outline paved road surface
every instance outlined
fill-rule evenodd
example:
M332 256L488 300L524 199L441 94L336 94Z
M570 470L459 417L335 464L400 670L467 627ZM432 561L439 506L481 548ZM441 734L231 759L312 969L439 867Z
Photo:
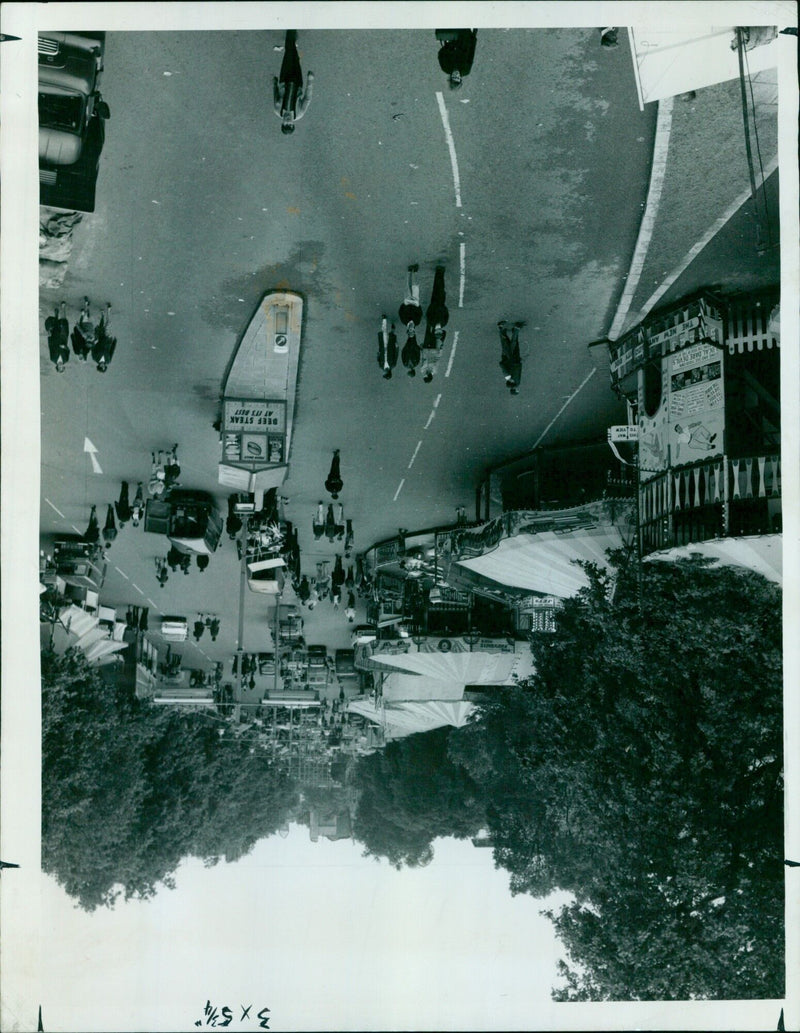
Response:
M451 92L438 67L433 32L307 32L299 40L303 67L316 72L315 98L292 138L284 138L270 106L271 77L280 66L280 32L120 34L108 36L104 94L112 110L101 168L98 211L82 226L63 291L42 291L42 310L64 295L73 308L82 296L113 303L118 351L105 377L73 360L62 377L49 365L42 337L43 529L47 533L86 527L90 505L116 498L120 480L148 480L150 450L180 442L183 486L216 491L217 436L212 427L225 366L263 291L285 286L308 299L286 515L299 525L305 571L336 550L311 540L310 523L334 447L341 447L345 511L355 522L357 551L397 531L451 520L459 503L472 508L475 486L487 466L544 442L588 437L622 418L601 359L585 345L606 331L623 285L646 191L655 111L639 112L627 52L599 49L594 30L480 30L474 68L461 91ZM109 603L145 602L172 613L218 612L224 624L217 643L200 642L208 658L228 657L235 647L239 564L227 538L205 574L173 574L163 591L156 584L154 558L165 553L164 539L127 527L115 542L105 597ZM399 370L384 382L375 361L380 313L396 314L410 261L419 261L424 305L439 261L447 266L448 339L437 377L429 386ZM519 396L511 398L502 382L495 322L502 317L528 321L522 338L523 380ZM323 603L308 622L307 637L340 646L348 637L344 617ZM268 603L248 593L245 649L269 648ZM102 474L95 474L83 447L86 436L97 446ZM461 205L457 199L443 107L457 162Z

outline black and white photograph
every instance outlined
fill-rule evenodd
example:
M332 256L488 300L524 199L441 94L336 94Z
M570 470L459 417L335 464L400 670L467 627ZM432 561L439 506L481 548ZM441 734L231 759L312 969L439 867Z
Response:
M798 18L794 2L3 4L2 18L2 823L0 827L0 1029L11 1031L761 1029L800 1029L800 830L796 805L800 678L798 544Z

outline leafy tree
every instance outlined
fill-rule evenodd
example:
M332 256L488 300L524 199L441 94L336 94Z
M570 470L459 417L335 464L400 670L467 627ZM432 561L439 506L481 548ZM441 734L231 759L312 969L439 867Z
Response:
M612 576L588 564L589 586L563 605L554 634L538 636L534 644L536 674L527 686L498 694L472 726L450 739L450 758L484 782L488 825L495 842L495 863L509 870L512 891L544 896L556 887L573 892L576 901L552 917L576 969L563 966L566 983L555 994L564 1000L766 997L782 995L782 861L781 599L779 589L756 574L693 561L647 564L640 592L633 572L622 569Z
M154 706L115 693L76 650L60 655L47 651L42 656L43 785L43 865L86 910L113 903L121 894L127 898L152 896L159 884L172 885L172 875L183 858L196 855L213 864L221 858L233 861L247 853L259 838L275 833L297 801L293 786L271 766L265 753L219 735L219 726L199 714L188 714Z
M433 858L433 840L440 836L468 837L476 834L485 824L482 794L470 776L447 757L447 746L450 729L446 728L407 737L388 744L385 750L374 753L360 760L356 776L356 785L360 793L354 821L354 836L365 845L365 855L387 859L395 867L425 865Z

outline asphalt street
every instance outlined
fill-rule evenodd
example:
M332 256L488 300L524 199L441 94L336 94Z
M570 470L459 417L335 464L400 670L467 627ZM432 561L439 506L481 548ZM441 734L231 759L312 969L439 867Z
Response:
M73 358L63 376L54 372L42 333L42 530L45 535L85 529L91 505L112 502L122 481L148 480L151 450L180 442L181 485L226 495L217 483L218 437L213 428L225 369L262 293L286 287L304 294L306 306L286 515L298 525L305 573L337 549L311 539L311 520L335 446L341 448L345 514L354 520L357 553L398 530L450 522L459 504L473 511L475 488L488 466L541 444L594 437L625 417L609 388L606 359L585 345L606 332L623 286L646 195L655 119L654 106L640 113L626 49L602 50L590 30L480 30L475 65L460 91L450 91L437 63L434 32L320 31L299 34L302 65L316 74L313 102L291 138L284 138L271 108L271 78L280 68L282 32L110 33L103 93L111 108L98 188L98 210L79 227L64 288L41 291L42 322L54 303L66 298L74 321L81 297L112 303L117 352L105 376ZM172 574L164 590L155 581L155 557L166 553L166 540L128 525L110 550L105 603L151 605L151 613L218 613L223 621L219 640L184 646L188 666L229 657L236 647L239 569L233 544L225 537L207 573ZM396 319L409 262L418 262L424 307L437 263L444 264L450 321L442 361L431 385L408 377L399 365L391 382L383 380L375 359L381 312ZM521 393L510 397L501 378L496 321L523 320ZM306 638L336 647L349 641L345 617L324 602L307 619ZM270 649L270 603L248 592L244 649ZM95 464L83 449L87 438L97 449Z

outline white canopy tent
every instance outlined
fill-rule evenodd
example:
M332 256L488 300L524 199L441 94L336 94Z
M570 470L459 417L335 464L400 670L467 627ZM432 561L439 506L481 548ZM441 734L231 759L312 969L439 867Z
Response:
M393 739L446 726L461 727L466 724L474 708L474 704L463 701L442 701L410 702L376 705L369 699L356 699L349 704L348 711L366 718L381 726L387 739Z
M428 686L432 682L441 684L456 683L462 687L466 684L512 684L525 654L510 652L462 652L448 651L374 655L373 661L385 667L421 676L404 680L413 694L401 698L411 699L454 698L450 696L431 697L430 692L436 685ZM530 650L525 643L528 655Z
M459 565L503 585L563 598L571 597L588 584L586 577L575 561L592 561L603 567L607 566L606 550L621 547L624 543L619 529L614 524L603 524L594 528L577 530L567 533L548 531L532 534L521 533L501 541L495 549L481 556L457 561Z
M782 534L734 538L724 538L677 547L651 554L646 557L646 561L673 561L696 554L709 557L721 564L744 567L761 574L766 578L780 585L783 578L782 551Z

